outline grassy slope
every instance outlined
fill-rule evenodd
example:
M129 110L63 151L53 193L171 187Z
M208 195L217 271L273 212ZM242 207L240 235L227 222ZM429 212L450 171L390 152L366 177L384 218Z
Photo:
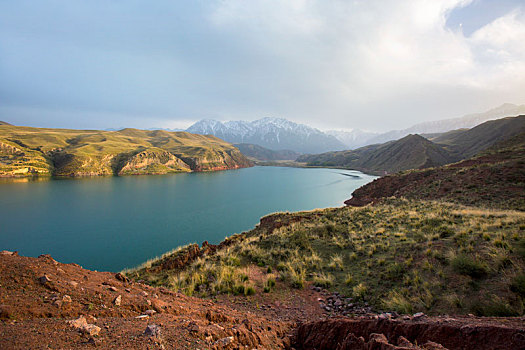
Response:
M149 131L133 129L126 129L119 131L48 129L0 125L0 143L16 147L15 151L9 152L4 148L1 153L0 172L6 175L32 167L33 171L45 175L91 175L118 174L121 168L136 155L142 152L146 152L143 158L153 157L155 161L140 163L146 167L138 171L144 173L149 173L148 166L153 168L153 173L198 170L213 170L217 168L231 168L250 165L249 161L233 146L213 136L196 135L183 132ZM166 164L171 158L172 162Z
M308 212L274 214L261 219L261 224L252 231L231 237L217 251L195 261L190 260L177 268L163 268L174 255L184 256L184 248L129 272L132 277L183 291L188 294L245 293L257 282L249 279L247 269L257 266L267 272L265 286L267 291L271 291L274 280L278 278L300 289L308 281L369 302L380 310L394 310L406 313L420 311L436 314L474 313L480 315L523 315L525 292L525 230L523 162L525 158L525 132L490 148L478 157L450 166L384 177L357 190L370 194L369 187L379 186L383 194L376 205L356 208L345 207ZM397 188L392 179L406 179L399 191L387 192ZM441 198L448 202L429 201L425 199ZM389 197L393 194L411 199ZM512 207L520 211L501 210Z
M128 273L132 277L181 290L188 294L208 295L222 292L239 293L248 290L253 283L248 279L246 269L256 264L265 271L272 270L267 275L267 287L271 291L272 281L278 278L300 289L308 281L369 302L380 310L395 310L403 313L421 311L429 313L475 313L481 315L514 315L523 314L525 251L525 213L512 211L494 211L450 204L396 199L372 207L352 208L348 207L289 214L274 214L261 220L262 224L250 232L232 237L232 244L189 264L182 270L150 269L163 263L158 261Z

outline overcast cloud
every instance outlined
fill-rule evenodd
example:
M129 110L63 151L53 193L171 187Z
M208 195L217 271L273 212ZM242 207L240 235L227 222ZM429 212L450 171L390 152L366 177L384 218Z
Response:
M525 7L521 1L417 0L344 1L308 0L126 1L122 0L4 1L0 2L0 119L20 125L84 128L139 127L181 127L201 118L254 120L265 116L281 117L323 128L359 128L378 131L406 127L418 122L446 118L489 109L505 102L525 104Z

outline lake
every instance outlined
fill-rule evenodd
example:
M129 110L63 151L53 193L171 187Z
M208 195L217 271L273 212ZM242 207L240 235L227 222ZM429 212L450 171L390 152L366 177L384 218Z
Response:
M56 260L66 263L75 262L86 268L107 271L118 271L127 267L132 267L181 245L194 242L201 244L205 240L217 244L227 236L252 229L263 215L278 211L298 211L329 207L341 206L355 189L373 180L374 176L364 174L357 171L317 168L313 169L280 167L254 167L244 169L207 173L176 174L155 176L103 177L72 179L50 179L35 181L24 179L1 179L0 184L0 250L17 250L21 255L32 256L51 254Z

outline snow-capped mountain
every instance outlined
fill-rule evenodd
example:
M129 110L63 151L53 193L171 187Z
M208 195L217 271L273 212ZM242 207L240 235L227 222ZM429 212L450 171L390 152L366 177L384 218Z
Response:
M202 134L211 134L228 142L233 143L247 143L254 144L274 150L288 149L301 153L318 153L336 150L342 150L348 148L336 138L321 131L303 124L298 124L282 118L270 118L268 117L250 122L246 121L234 121L222 122L215 120L202 120L195 123L186 130L191 133Z
M358 129L354 129L350 131L336 130L331 130L325 131L326 134L331 135L335 137L347 146L347 148L352 149L358 148L368 144L367 142L371 139L379 134L377 133L369 132Z

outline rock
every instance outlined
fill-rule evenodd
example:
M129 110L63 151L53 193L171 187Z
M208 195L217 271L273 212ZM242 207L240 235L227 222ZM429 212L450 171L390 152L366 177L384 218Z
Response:
M149 315L147 315L143 314L143 315L136 316L135 319L144 319L149 318Z
M150 309L148 310L147 310L143 313L146 315L151 316L155 314L156 312L157 314L157 311Z
M415 313L413 316L413 319L419 319L425 316L426 315L422 312L417 312L419 313Z
M160 327L154 324L151 324L147 326L145 331L144 333L145 335L157 338L160 337L161 333L161 331Z
M84 316L80 316L80 317L74 320L67 321L67 323L71 326L75 328L79 328L87 324L87 321L85 317Z
M107 289L113 292L117 292L118 290L116 287L112 286L111 286Z
M0 319L8 319L13 318L14 314L14 309L10 306L3 304L1 305L0 306Z
M141 294L142 296L147 297L148 295L149 294L145 291L142 291Z
M80 328L81 332L85 334L87 334L91 336L94 336L99 334L101 330L101 328L95 325L91 324L86 324L86 325Z
M62 298L62 302L65 303L70 303L72 302L72 298L68 295L64 295Z
M51 282L51 280L48 276L44 274L44 275L39 278L39 283L43 285L45 285L50 282Z
M5 250L1 251L0 250L0 255L13 255L13 252Z
M426 350L447 350L447 348L446 348L440 344L430 341L429 341L424 344L423 344L422 348Z
M72 281L69 282L69 283L72 287L76 288L78 286L78 282Z
M125 283L129 283L130 282L129 278L128 278L124 275L122 273L119 273L115 274L115 276L116 279Z
M234 336L230 336L218 340L212 345L216 346L220 346L224 347L232 343L234 338L232 337Z
M113 300L114 305L119 306L121 305L121 301L122 299L121 295L118 295L114 300L114 302Z

